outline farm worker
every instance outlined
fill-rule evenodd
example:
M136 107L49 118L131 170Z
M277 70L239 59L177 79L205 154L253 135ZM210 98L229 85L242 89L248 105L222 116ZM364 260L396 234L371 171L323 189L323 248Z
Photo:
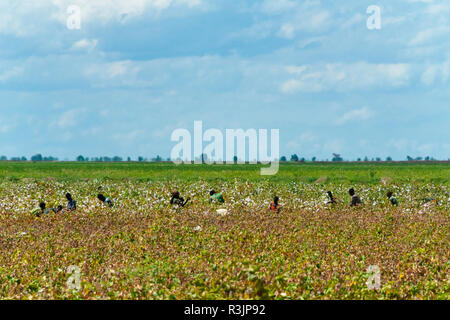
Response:
M73 199L70 193L66 193L66 198L68 202L67 205L67 209L68 211L72 211L76 210L76 201L74 200Z
M327 191L327 196L328 194L329 200L328 199L327 204L336 204L336 202L331 191Z
M357 206L357 205L362 203L361 199L355 194L355 192L354 188L350 188L352 189L349 189L349 193L352 198L351 197L351 201L350 206Z
M435 199L431 198L424 198L421 200L425 202L425 205L436 205L437 203L437 201Z
M43 202L42 201L39 205L39 206L40 207L35 209L31 212L38 217L43 214L47 214L51 212L52 211L55 213L61 212L63 208L60 204L57 208L50 208L46 209L46 204Z
M58 205L57 208L50 208L49 211L53 211L55 213L61 212L63 210L63 206L62 205Z
M46 208L46 204L44 202L40 202L39 207L34 209L33 209L31 213L36 216L38 217L43 214L44 214L45 208Z
M273 212L279 213L281 209L279 205L279 197L277 196L275 196L273 200L274 201L270 203L270 210Z
M424 198L423 201L427 201L422 205L422 209L419 212L420 214L429 213L429 210L436 206L438 204L436 200L431 198Z
M399 204L397 199L393 196L393 192L392 191L388 191L386 195L389 200L390 201L392 205L398 206Z
M106 205L110 207L113 207L113 203L110 198L105 197L103 194L98 194L98 199Z
M436 206L438 204L436 200L432 198L427 198L423 199L425 202L423 206L425 208L430 208Z
M180 194L176 189L173 193L172 191L172 196L170 202L171 205L177 205L183 207L185 206L190 199L188 197L185 202L184 198L180 197Z
M210 195L209 202L212 203L215 199L218 203L223 204L225 202L223 197L222 194L223 193L217 193L213 190L210 191Z

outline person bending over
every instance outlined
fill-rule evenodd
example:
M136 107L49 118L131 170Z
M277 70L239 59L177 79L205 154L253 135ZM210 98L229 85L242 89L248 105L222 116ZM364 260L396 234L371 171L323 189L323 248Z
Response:
M389 200L390 201L392 205L397 206L399 205L398 200L393 196L393 192L392 191L388 191L386 195Z
M362 202L361 199L355 193L354 187L349 190L349 193L351 197L351 201L350 206L356 206L363 203Z
M275 196L273 200L274 201L270 203L270 210L273 212L279 213L281 209L281 207L279 205L279 197L277 196Z
M57 213L62 211L63 207L60 205L59 205L55 208L46 208L46 204L44 202L40 202L39 207L39 208L34 209L32 212L34 215L38 217L45 214L49 214L51 212Z
M31 213L36 216L38 217L42 215L42 213L43 215L46 209L46 204L44 202L40 202L38 208L33 209Z
M70 193L66 193L66 198L68 202L67 205L67 209L68 211L72 211L76 210L76 201L74 200L73 199Z
M107 197L106 197L102 194L98 194L97 198L106 205L110 207L113 207L113 203L111 199Z
M329 200L328 199L327 204L335 204L337 203L333 196L332 192L331 191L327 191L327 196L328 194Z
M173 192L172 193L170 203L172 205L177 205L181 207L183 207L187 204L190 199L191 198L187 198L185 201L184 198L180 196L180 193L176 190Z
M225 202L223 197L222 194L223 193L217 193L213 190L210 191L210 195L209 202L212 203L214 201L216 201L221 204L223 204Z

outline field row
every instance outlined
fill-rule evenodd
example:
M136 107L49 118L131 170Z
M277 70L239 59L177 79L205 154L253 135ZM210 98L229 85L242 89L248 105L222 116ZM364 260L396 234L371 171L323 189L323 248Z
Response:
M350 209L347 191L351 184L326 184L251 182L229 181L212 183L199 180L195 182L81 181L42 181L2 182L0 191L0 298L165 299L330 299L449 299L449 186L440 184L398 184L357 185L356 190L363 202L362 206ZM63 204L66 191L71 192L78 205L77 211L45 215L38 218L29 213L42 200L52 205ZM208 193L211 188L223 192L229 215L221 216L216 214L217 205L209 205ZM193 199L184 209L169 206L170 192L176 189ZM366 283L372 275L368 269L375 265L380 271L380 289L373 289ZM107 208L95 198L99 189L114 200L114 208ZM268 211L269 203L275 194L279 196L283 207L279 214ZM325 204L327 188L334 191L339 204L332 206ZM400 202L398 207L392 207L385 195L387 189L392 190ZM438 201L435 207L424 207L422 197L433 197Z

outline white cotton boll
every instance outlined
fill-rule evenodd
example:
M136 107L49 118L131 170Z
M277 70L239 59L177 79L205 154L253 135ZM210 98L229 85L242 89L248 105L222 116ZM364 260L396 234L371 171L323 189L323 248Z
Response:
M196 226L194 229L194 231L201 231L202 230L201 226Z
M222 216L224 216L228 214L228 210L226 209L219 209L215 212L218 212L216 213Z

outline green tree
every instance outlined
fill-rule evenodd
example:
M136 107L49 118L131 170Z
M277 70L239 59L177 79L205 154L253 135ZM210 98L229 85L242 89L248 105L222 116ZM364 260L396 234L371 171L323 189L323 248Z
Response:
M31 161L37 162L35 161L43 161L43 158L41 154L37 154L35 155L34 155L31 157Z
M343 161L343 159L340 154L333 153L333 156L332 161L335 162L339 162Z

